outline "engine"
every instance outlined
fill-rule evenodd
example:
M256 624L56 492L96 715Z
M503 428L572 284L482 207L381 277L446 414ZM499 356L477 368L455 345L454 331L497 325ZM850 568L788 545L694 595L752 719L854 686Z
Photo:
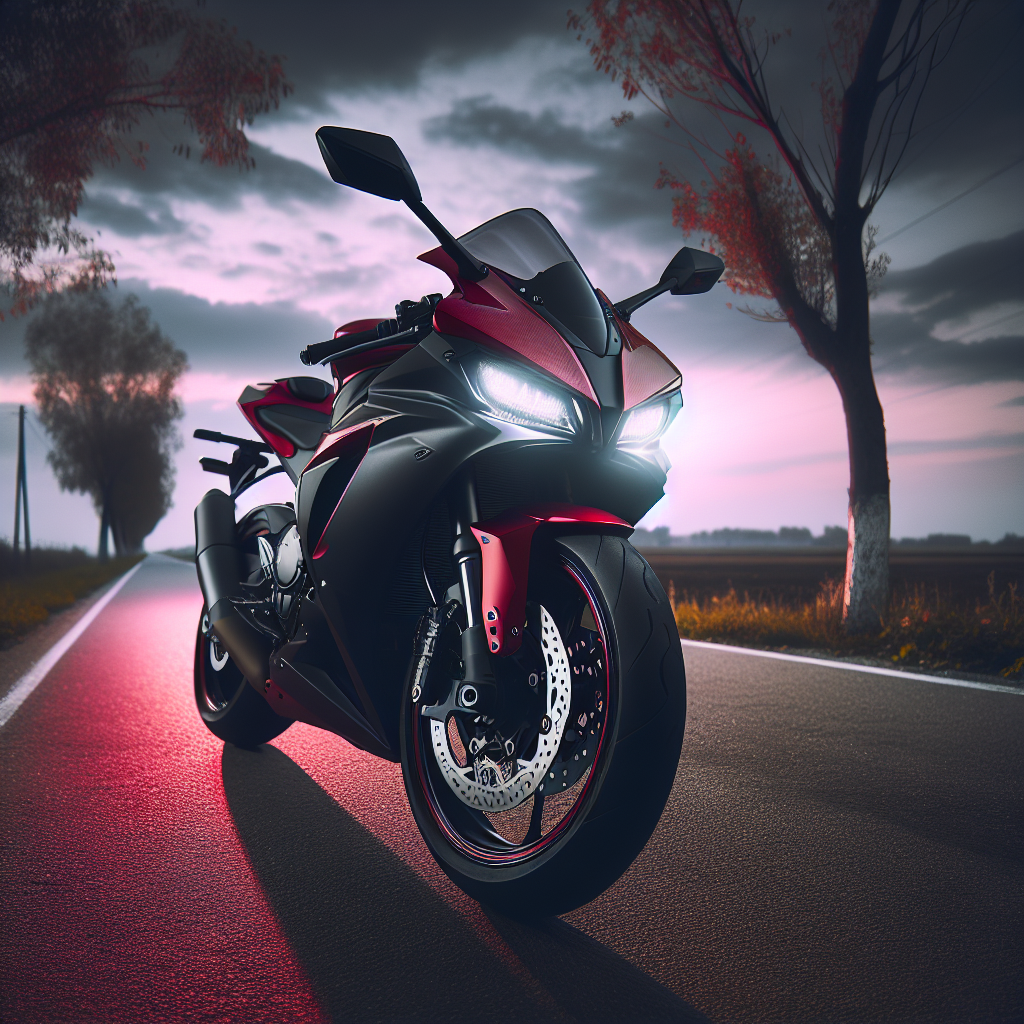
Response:
M279 641L287 641L293 638L298 627L302 603L312 597L293 509L288 505L271 505L252 510L239 524L238 531L247 573L243 586L245 597L234 600L235 607L258 629Z

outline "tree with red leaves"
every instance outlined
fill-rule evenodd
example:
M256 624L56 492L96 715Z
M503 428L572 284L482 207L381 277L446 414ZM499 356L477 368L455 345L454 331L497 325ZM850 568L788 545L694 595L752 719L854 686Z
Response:
M675 189L674 222L686 233L709 237L727 266L725 282L736 292L775 300L776 307L753 315L791 324L809 355L829 372L840 391L847 424L850 471L848 548L843 618L850 632L874 629L888 601L889 483L884 417L872 374L868 300L889 259L873 255L875 231L867 222L915 133L915 120L928 80L952 46L972 0L830 0L832 18L821 59L820 130L813 142L792 128L793 120L771 98L765 74L768 55L783 35L760 31L736 0L592 0L585 16L571 15L570 26L594 32L588 42L598 70L620 77L626 98L643 95L685 132L709 173L699 188L663 170L659 185ZM718 170L711 170L706 153L716 152L683 113L678 100L691 100L714 114L730 141ZM759 158L741 128L770 146L770 157Z
M258 114L276 107L291 88L284 75L281 58L257 51L226 24L157 0L0 0L0 284L9 290L11 312L22 313L42 295L65 288L87 288L105 283L115 272L109 256L72 225L86 183L97 163L111 165L124 156L144 167L147 144L131 136L145 115L178 114L198 137L202 159L221 165L252 166L244 129ZM175 147L188 156L187 145Z

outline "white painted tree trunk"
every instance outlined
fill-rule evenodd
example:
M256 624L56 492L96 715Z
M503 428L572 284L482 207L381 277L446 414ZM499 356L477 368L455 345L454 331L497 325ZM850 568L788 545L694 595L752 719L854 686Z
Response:
M890 503L887 495L874 495L868 498L850 505L848 519L848 543L844 598L843 618L847 633L877 631L888 603L889 584Z

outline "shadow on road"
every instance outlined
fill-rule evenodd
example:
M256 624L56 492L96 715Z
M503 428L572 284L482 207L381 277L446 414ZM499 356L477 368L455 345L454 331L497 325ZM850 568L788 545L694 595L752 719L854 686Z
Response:
M706 1021L701 1014L616 954L557 919L530 926L491 914L490 920L510 950L508 963L482 943L469 924L411 869L342 808L285 755L269 745L249 752L227 745L222 754L222 774L229 809L253 869L290 944L326 1011L336 1020L498 1021Z

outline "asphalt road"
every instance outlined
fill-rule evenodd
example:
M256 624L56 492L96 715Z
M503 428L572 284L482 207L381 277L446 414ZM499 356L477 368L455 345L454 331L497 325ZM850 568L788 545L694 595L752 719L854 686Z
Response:
M411 822L398 768L360 753L338 738L298 724L257 753L222 747L201 725L191 695L193 641L200 600L192 566L152 557L100 614L0 732L0 1021L231 1021L1007 1021L1024 1019L1022 888L1024 697L696 649L686 650L690 695L687 735L671 801L651 843L622 880L588 907L538 926L520 925L484 911L454 888L434 865Z

